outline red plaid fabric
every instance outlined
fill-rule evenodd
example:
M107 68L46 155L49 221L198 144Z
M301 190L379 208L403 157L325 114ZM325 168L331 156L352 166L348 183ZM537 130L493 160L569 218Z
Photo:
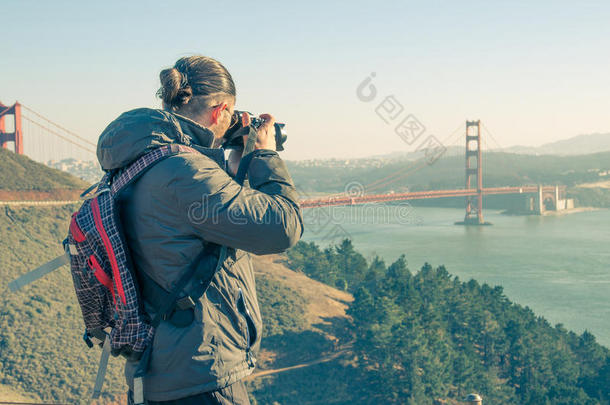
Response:
M128 167L116 178L112 181L111 190L114 195L128 184L133 181L150 166L162 158L181 153L191 152L198 153L195 149L181 144L172 144L166 146L160 147L144 155L138 159Z
M80 305L86 330L90 332L111 329L110 334L111 346L114 354L134 352L143 352L153 339L154 329L147 322L148 318L144 313L139 291L131 260L119 220L118 208L115 197L123 188L135 180L147 169L162 159L179 153L198 152L194 149L183 145L175 144L158 148L142 156L129 166L108 185L101 187L94 197L85 201L77 212L73 215L66 243L75 246L71 249L71 272L78 301Z

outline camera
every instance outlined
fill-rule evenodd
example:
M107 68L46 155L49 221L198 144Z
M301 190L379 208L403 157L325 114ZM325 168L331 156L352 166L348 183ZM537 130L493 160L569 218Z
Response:
M244 147L242 136L247 135L248 131L242 126L242 114L248 114L251 122L250 126L256 130L263 124L265 120L260 118L249 112L235 110L231 120L231 124L224 136L224 140L223 147L227 149ZM287 135L284 129L285 123L274 123L275 132L276 150L279 151L283 151L284 149L283 145L287 139Z

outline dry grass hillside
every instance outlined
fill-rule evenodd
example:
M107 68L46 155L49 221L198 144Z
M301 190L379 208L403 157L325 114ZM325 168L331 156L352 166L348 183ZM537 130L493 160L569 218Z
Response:
M50 207L13 207L0 204L0 288L3 292L0 297L0 401L29 402L89 403L88 396L91 389L99 355L98 350L88 350L81 340L83 325L68 271L65 267L14 294L5 292L7 282L61 253L60 241L65 237L70 216L77 205ZM333 355L343 342L342 336L347 319L345 311L352 299L350 295L310 279L301 273L292 271L283 265L281 256L254 256L258 283L257 287L265 324L259 367L262 372L311 363ZM47 193L59 190L77 191L87 185L81 180L7 151L0 150L1 173L0 182L0 200L72 199ZM121 359L111 358L103 395L98 404L123 403L125 390ZM274 375L254 380L252 390L259 389L257 397L271 395L266 388L273 384ZM258 403L265 403L264 397Z
M24 155L18 155L6 149L0 148L0 190L23 191L35 192L39 191L62 190L74 190L85 189L89 184L69 174L46 166L36 162Z
M55 403L87 403L99 357L99 350L89 350L81 339L83 325L68 271L65 267L16 293L7 293L6 286L11 280L61 253L60 243L66 233L70 216L76 206L14 208L0 205L0 233L4 236L0 241L0 311L0 383L0 401L33 402L25 393L31 392L44 402ZM348 294L308 278L304 274L290 270L282 264L282 256L253 256L257 280L257 289L265 323L262 349L258 364L261 372L307 364L334 355L349 339L343 337L347 320L345 310L352 297ZM253 379L251 389L259 403L265 403L266 398L283 396L282 386L275 384L276 379L293 379L295 373L302 374L303 370L292 370ZM122 395L125 391L121 359L112 358L102 400L97 404L122 403ZM335 361L307 367L307 370L334 365Z
M0 384L0 404L3 402L18 402L23 403L28 402L30 403L35 402L39 402L40 398L33 394L19 392L9 386L4 385Z
M351 351L351 344L353 337L350 326L350 319L346 312L348 306L353 300L352 295L311 279L301 272L290 269L284 264L285 258L279 254L267 256L253 256L253 263L258 285L259 301L265 305L266 296L262 295L270 288L260 288L261 283L277 283L288 291L288 295L293 294L301 298L303 305L302 312L289 315L303 320L299 327L279 334L264 334L257 370L246 380L253 404L278 404L303 403L324 403L324 393L320 391L320 387L326 386L328 376L335 376L342 381L349 381L352 371L353 355ZM274 304L262 306L264 323L268 324L282 314L266 314L264 308L273 308ZM341 382L336 384L338 401L346 395L345 385Z
M352 295L346 292L338 290L318 281L311 279L304 274L290 269L284 265L282 256L276 255L269 255L265 256L254 256L254 265L256 277L267 277L280 282L289 288L295 291L307 301L305 320L308 328L315 330L321 330L319 325L330 325L329 319L336 318L347 318L346 311L349 303L353 301Z

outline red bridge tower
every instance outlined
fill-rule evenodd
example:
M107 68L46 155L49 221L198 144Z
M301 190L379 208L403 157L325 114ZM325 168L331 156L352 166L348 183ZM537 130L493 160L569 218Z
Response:
M476 121L466 121L465 175L466 173L465 189L469 190L476 189L477 193L474 195L466 196L466 214L463 222L457 224L470 225L488 225L491 223L487 223L483 220L482 207L483 195L482 172L481 135L481 126L480 119Z
M23 137L21 121L21 105L17 102L13 105L9 107L4 105L0 102L0 144L2 148L8 148L8 142L14 142L14 151L18 154L23 154ZM10 116L12 114L14 123L13 128L13 132L6 132L5 121L6 116Z

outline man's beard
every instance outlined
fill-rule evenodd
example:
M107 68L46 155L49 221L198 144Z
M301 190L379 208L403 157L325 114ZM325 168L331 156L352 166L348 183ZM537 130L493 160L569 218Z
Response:
M224 135L228 129L228 126L223 129L219 128L220 127L212 128L208 128L211 129L214 135L214 139L212 143L212 148L218 148L223 144L225 140Z
M217 138L215 137L212 143L211 147L214 148L219 148L223 143L225 139L223 138L225 137Z

